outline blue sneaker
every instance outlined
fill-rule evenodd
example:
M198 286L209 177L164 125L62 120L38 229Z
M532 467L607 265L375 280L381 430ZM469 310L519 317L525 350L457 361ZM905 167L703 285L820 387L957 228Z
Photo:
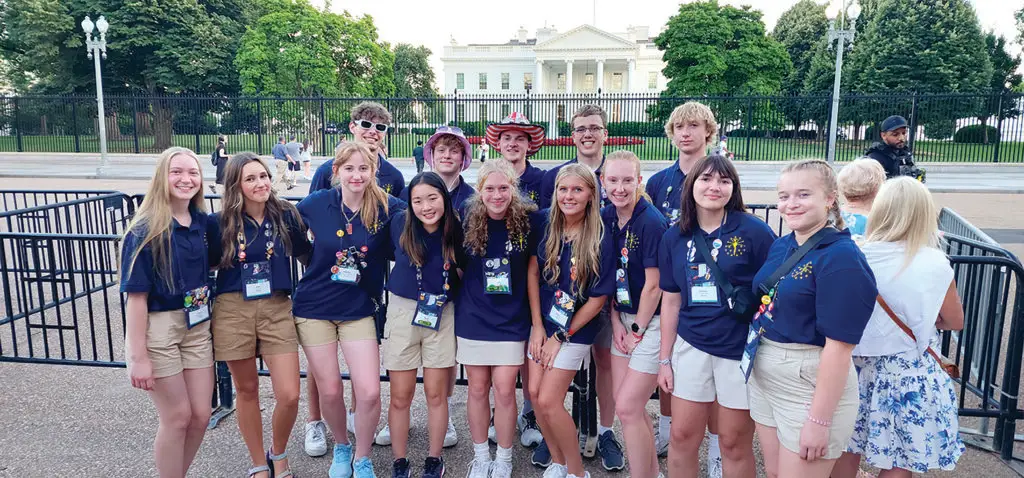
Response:
M369 457L365 456L358 459L353 463L354 473L354 478L376 478L374 471L373 465Z
M618 443L612 430L608 430L599 436L597 449L600 456L603 468L609 471L620 471L624 469L624 460L622 450L620 444Z
M542 440L538 446L534 450L531 459L531 463L536 466L544 468L548 467L551 464L552 460L551 454L546 443L546 440Z
M329 478L351 478L353 475L352 460L352 446L349 444L340 444L336 443L334 446L332 463L329 469Z
M443 458L439 457L426 457L423 472L420 478L442 478L445 473L445 467Z

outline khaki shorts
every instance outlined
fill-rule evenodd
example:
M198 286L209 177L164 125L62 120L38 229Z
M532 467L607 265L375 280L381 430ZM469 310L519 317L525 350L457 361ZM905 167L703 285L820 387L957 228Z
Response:
M457 362L464 365L475 366L520 366L525 362L526 341L491 341L475 340L457 337Z
M303 346L316 346L339 342L345 342L365 340L377 340L376 326L372 316L350 321L337 321L295 317L295 326L298 338L299 344Z
M272 355L297 352L297 337L295 323L291 310L292 302L286 293L280 291L267 298L245 301L241 292L224 293L217 296L213 310L212 328L215 357L217 361L228 361L248 359L260 355Z
M711 355L693 346L677 335L673 348L672 357L673 381L673 396L693 402L707 403L716 401L725 408L740 410L749 410L748 389L738 361Z
M575 371L580 369L585 366L590 367L592 344L562 343L558 352L552 364L552 368ZM533 360L533 355L527 352L527 358Z
M641 341L637 344L630 355L623 354L613 345L611 349L611 355L629 358L629 368L642 373L657 375L660 367L660 316L656 315L651 319ZM632 334L631 327L637 317L633 314L619 312L619 317L628 334ZM612 329L610 324L606 327Z
M149 312L148 317L146 345L149 358L152 364L154 378L163 378L177 375L185 369L199 369L212 367L214 362L209 320L188 330L183 309L171 311ZM130 357L126 356L126 360L129 370L131 367ZM126 336L125 350L129 350L129 344Z
M759 424L776 428L778 439L785 448L795 453L799 453L800 432L807 419L819 369L822 347L802 344L784 344L762 338L755 360L748 385L751 417ZM859 407L859 384L855 369L851 361L847 375L846 386L832 417L815 417L822 420L832 419L826 459L836 459L845 451L852 435Z
M428 368L446 368L455 366L456 344L454 329L454 304L450 302L444 306L437 331L412 324L412 320L417 308L417 302L391 293L387 311L387 320L385 324L382 357L382 363L387 370L415 370L421 367Z

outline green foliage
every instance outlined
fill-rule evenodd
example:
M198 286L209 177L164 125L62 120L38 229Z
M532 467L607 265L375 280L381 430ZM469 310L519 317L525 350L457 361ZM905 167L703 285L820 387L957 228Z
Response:
M424 46L415 46L399 42L393 49L394 59L394 70L395 96L402 98L413 98L434 97L438 95L435 84L434 73L428 62L432 51Z
M1021 64L1021 55L1013 56L1007 51L1005 37L997 36L994 32L990 32L985 35L986 50L993 67L991 80L989 87L994 94L983 102L978 116L984 125L992 115L1004 119L1019 116L1021 112L1016 101L1010 101L1005 98L1001 102L998 94L1009 92L1019 87L1022 83L1022 75L1017 72Z
M1000 138L1000 133L998 129L992 126L977 124L965 126L956 131L953 137L953 141L957 143L988 144L992 142L998 142Z
M825 13L825 5L820 5L813 0L801 0L781 15L771 35L776 40L785 48L793 64L790 74L785 77L782 83L782 93L795 94L803 91L804 81L811 67L811 62L819 42L827 34L828 22Z
M955 124L955 120L949 119L935 119L928 122L924 123L924 132L926 137L935 140L940 140L947 139L954 134Z

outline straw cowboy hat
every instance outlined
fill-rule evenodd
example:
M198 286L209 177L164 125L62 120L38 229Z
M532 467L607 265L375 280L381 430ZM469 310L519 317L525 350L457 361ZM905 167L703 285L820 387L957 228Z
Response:
M531 124L524 114L516 112L512 112L508 117L504 118L501 122L489 124L486 129L486 142L491 146L497 149L500 135L504 132L509 131L520 131L526 134L529 139L529 147L527 152L527 156L531 156L538 152L544 143L545 135L545 131L544 127L538 124Z

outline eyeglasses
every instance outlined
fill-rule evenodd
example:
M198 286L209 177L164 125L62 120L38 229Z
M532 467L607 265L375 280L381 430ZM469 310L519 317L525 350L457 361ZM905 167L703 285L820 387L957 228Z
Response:
M573 132L578 135L583 135L587 133L596 134L606 129L602 126L591 126L589 127L578 127L573 129Z
M379 123L375 123L367 120L360 120L356 122L358 126L364 129L374 129L379 132L383 133L387 132L389 128L388 124Z

